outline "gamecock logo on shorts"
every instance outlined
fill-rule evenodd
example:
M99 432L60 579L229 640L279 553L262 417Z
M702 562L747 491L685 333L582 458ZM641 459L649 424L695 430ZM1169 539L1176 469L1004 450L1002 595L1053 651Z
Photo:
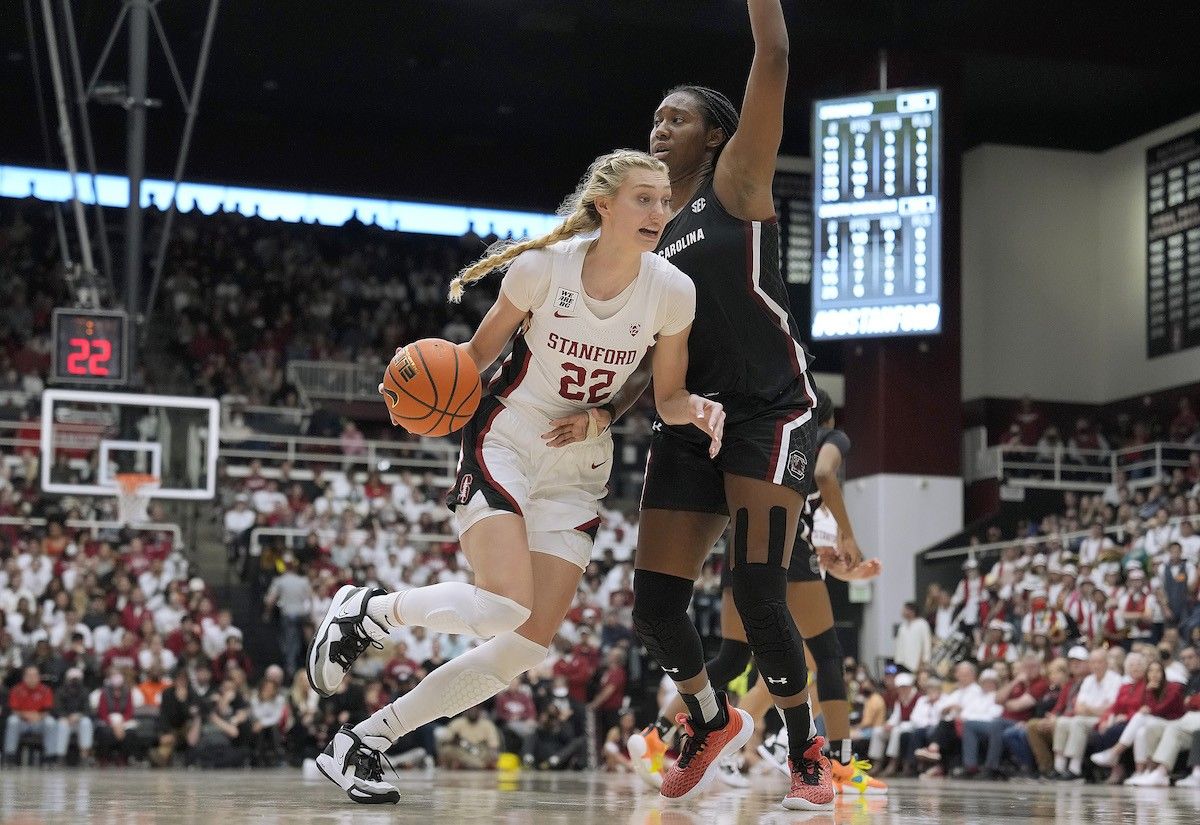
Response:
M815 575L820 575L820 562L815 552L810 554L809 559L809 564L811 572Z
M467 504L470 498L471 489L473 484L473 477L470 473L463 476L461 483L458 496L460 504Z
M808 461L806 455L801 451L797 450L790 453L787 466L789 474L799 481L802 481L805 477Z

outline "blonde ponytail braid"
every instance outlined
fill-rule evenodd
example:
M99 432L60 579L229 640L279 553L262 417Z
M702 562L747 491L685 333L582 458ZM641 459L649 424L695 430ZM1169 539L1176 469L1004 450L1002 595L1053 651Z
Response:
M516 242L506 240L496 242L487 249L483 258L464 268L451 281L449 287L449 302L460 303L466 286L483 278L493 271L505 269L523 252L542 248L600 228L600 216L595 206L596 197L614 195L628 173L635 168L647 169L667 175L667 167L662 162L643 152L632 150L617 150L596 159L573 193L564 200L557 213L564 218L563 222L551 232L539 238Z

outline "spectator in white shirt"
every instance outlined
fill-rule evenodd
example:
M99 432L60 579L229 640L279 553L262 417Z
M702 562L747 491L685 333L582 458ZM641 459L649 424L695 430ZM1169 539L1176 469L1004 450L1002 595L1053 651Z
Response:
M68 609L63 616L62 620L54 624L50 631L49 641L52 648L59 650L70 642L72 635L77 633L83 636L85 649L91 650L93 646L93 634L90 628L82 622L77 611Z
M153 668L157 667L161 673L169 673L173 672L177 663L175 654L163 646L162 637L157 634L150 637L138 654L138 664L141 672L148 672Z
M1194 565L1200 565L1200 535L1196 535L1196 530L1191 520L1184 520L1178 526L1175 540L1179 543L1182 549L1182 555L1185 560Z
M33 542L30 546L28 551L17 556L17 565L23 576L23 581L30 592L39 597L45 590L53 576L53 563L42 551L40 542Z
M893 658L896 664L903 666L911 673L916 673L930 658L932 647L932 632L927 621L918 615L917 605L913 602L906 602L902 610L902 620L897 626L895 638L895 650Z
M1089 675L1084 679L1074 702L1074 715L1059 717L1055 724L1053 746L1055 771L1061 778L1073 781L1081 780L1082 762L1089 734L1115 701L1122 682L1122 677L1110 669L1107 653L1099 648L1089 654Z
M1080 562L1093 565L1100 559L1101 555L1114 549L1116 545L1111 539L1104 535L1103 526L1100 522L1094 522L1089 529L1089 535L1081 541L1079 551Z
M165 596L165 592L172 579L165 570L164 559L156 558L151 562L151 566L138 577L138 585L146 597L147 604L153 607L157 607Z
M225 651L228 637L232 635L241 636L241 631L232 624L232 613L227 609L223 609L218 612L216 621L207 618L203 620L202 643L205 654L212 660Z
M1171 540L1172 528L1168 522L1169 516L1167 509L1159 509L1147 529L1143 541L1143 549L1146 555L1153 558L1166 551L1167 546Z
M168 635L178 628L187 612L185 605L185 597L182 592L176 590L170 593L165 604L154 610L154 621L156 629L160 634ZM170 669L164 672L170 673Z
M107 615L106 624L98 626L92 633L92 648L97 658L102 658L109 649L120 646L123 640L125 631L121 623L120 613L116 611L110 611Z

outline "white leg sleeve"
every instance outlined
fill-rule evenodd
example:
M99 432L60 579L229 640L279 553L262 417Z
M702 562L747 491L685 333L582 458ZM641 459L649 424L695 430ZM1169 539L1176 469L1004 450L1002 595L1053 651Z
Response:
M403 624L426 627L431 630L453 634L465 634L486 638L517 629L528 619L531 610L510 599L463 582L444 582L374 598L368 606L369 613L379 610L390 610Z
M452 717L499 693L515 678L542 663L548 649L513 632L506 632L442 665L423 679L413 690L389 704L355 727L354 731L371 747L383 750L398 738L427 723L443 717Z

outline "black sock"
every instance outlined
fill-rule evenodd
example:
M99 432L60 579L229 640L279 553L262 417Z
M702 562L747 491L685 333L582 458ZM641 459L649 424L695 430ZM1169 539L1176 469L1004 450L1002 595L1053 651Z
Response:
M794 707L780 710L788 732L789 746L789 756L795 765L808 748L810 740L811 710L809 704L805 701Z
M654 725L661 739L665 741L671 731L675 726L674 720L669 719L665 716L659 716Z
M725 695L724 691L714 691L717 705L717 714L713 719L706 721L702 710L700 701L696 695L683 693L679 694L688 710L688 714L693 728L703 728L713 730L724 727L728 722Z

